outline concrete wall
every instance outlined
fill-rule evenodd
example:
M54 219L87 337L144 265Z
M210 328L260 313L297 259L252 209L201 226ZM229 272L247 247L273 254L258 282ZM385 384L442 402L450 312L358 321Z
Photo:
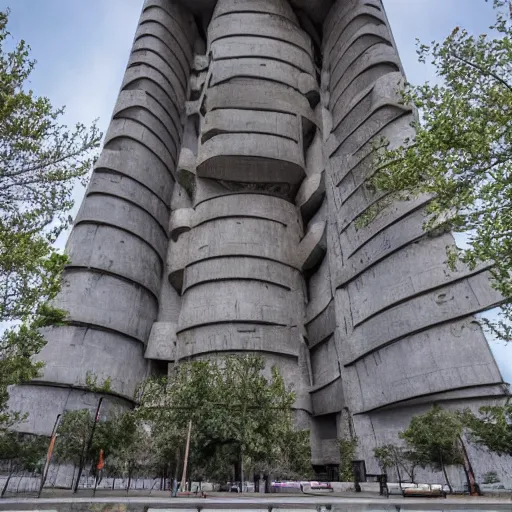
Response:
M328 205L328 254L332 299L308 324L316 378L323 382L338 376L334 364L315 362L323 356L338 358L341 386L322 387L322 393L313 392L313 410L320 409L329 413L349 411L353 419L352 430L359 440L358 456L366 460L368 472L379 471L373 456L373 447L389 442L397 443L397 433L406 427L412 415L424 412L436 401L457 409L469 406L477 399L482 403L504 396L507 392L482 330L472 315L499 302L502 298L490 288L485 266L472 271L460 265L453 272L446 267L446 247L454 243L451 234L424 233L426 196L407 202L397 202L385 208L368 226L356 226L357 218L381 197L365 187L365 182L373 173L372 154L375 137L385 136L394 147L410 136L414 113L406 106L400 104L398 92L403 75L381 0L339 0L332 8L324 23L323 48L322 99L324 123L330 130L324 134L326 161L325 185ZM310 281L311 293L320 304L319 290L327 290L326 270L322 268ZM474 458L487 468L496 463L487 455Z
M146 0L105 145L67 245L71 260L57 304L69 311L69 326L47 331L48 344L39 357L47 362L40 380L12 391L12 405L32 412L22 429L48 434L57 413L67 408L94 407L97 397L83 391L88 371L112 380L111 407L128 404L138 383L148 372L148 361L175 362L236 353L260 353L269 366L278 365L287 383L296 390L297 427L311 428L312 460L316 467L339 464L338 437L358 436L358 457L365 459L368 471L378 472L372 449L385 442L394 442L413 414L426 411L435 401L457 409L496 401L508 393L480 327L472 316L502 300L488 285L488 267L447 269L445 248L454 242L451 235L423 231L429 197L390 204L365 228L356 221L380 197L364 185L373 172L373 140L385 136L393 148L412 135L413 111L399 102L403 73L381 0ZM486 455L479 458L478 475L499 462Z
M269 2L219 0L206 30L205 56L196 56L194 74L191 80L191 100L187 106L186 137L183 142L178 164L178 178L186 197L172 213L167 261L170 283L181 296L181 314L171 329L175 332L175 360L216 356L220 353L261 353L269 366L278 364L287 382L297 392L296 409L312 413L308 389L311 384L309 355L305 341L305 285L303 271L317 257L325 226L318 222L315 229L305 233L300 209L294 203L294 198L308 172L307 153L318 126L318 114L314 109L320 97L311 38L302 28L289 3L284 0Z
M83 391L88 372L95 374L100 383L109 376L112 382L109 402L128 405L138 384L147 374L144 349L159 311L160 286L163 277L168 241L168 222L177 161L183 129L182 121L196 34L194 18L183 8L167 0L145 0L127 69L102 151L67 245L71 263L64 273L62 290L55 304L68 311L68 325L46 332L47 344L37 358L47 362L37 382L14 389L11 394L11 406L31 413L20 429L49 435L57 414L67 409L96 406L98 398Z

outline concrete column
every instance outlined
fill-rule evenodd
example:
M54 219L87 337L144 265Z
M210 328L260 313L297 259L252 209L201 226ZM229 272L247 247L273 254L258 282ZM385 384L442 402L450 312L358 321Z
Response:
M188 133L179 159L178 176L190 199L190 204L173 212L168 260L170 282L182 295L182 307L176 330L176 360L215 356L219 354L251 352L263 354L269 366L277 364L287 383L293 385L297 395L296 408L305 412L297 422L306 428L311 410L308 389L310 384L308 352L305 340L305 285L303 272L313 261L324 231L323 224L305 234L301 212L294 199L308 173L307 153L318 127L315 107L320 98L311 39L302 29L288 1L219 0L207 30L206 56L197 56L195 76L191 82L194 100L188 104Z
M37 358L46 362L41 377L32 384L20 386L11 392L11 407L29 412L29 417L21 429L32 433L49 434L57 414L66 409L95 407L98 398L83 391L88 373L95 375L99 383L110 377L112 383L107 404L129 405L138 383L147 375L147 363L144 358L144 348L159 310L159 298L168 241L168 222L177 161L183 131L182 120L196 35L195 21L185 8L169 0L146 0L143 9L121 89L99 159L67 245L71 262L64 273L62 290L55 305L68 311L68 325L46 331L47 344Z
M318 307L311 311L308 331L314 343L311 356L315 383L321 384L313 394L313 411L334 416L346 408L353 416L355 434L359 439L359 457L366 459L368 470L377 471L373 455L373 446L397 441L397 432L407 426L413 412L425 411L432 403L445 401L463 408L471 404L473 399L485 397L491 400L506 393L497 367L481 329L472 315L499 302L501 297L489 287L487 270L484 266L471 270L461 265L451 272L446 265L446 246L453 244L452 235L445 233L425 233L423 228L429 196L423 196L409 202L396 202L386 208L366 227L356 226L356 220L380 197L364 185L374 171L373 157L374 143L378 137L386 137L393 148L414 134L410 126L415 114L400 102L399 90L403 73L381 0L341 0L336 2L324 23L322 87L325 125L326 185L328 208L328 268L321 268L310 281L310 293ZM324 295L330 281L332 292ZM335 356L339 365L328 363Z

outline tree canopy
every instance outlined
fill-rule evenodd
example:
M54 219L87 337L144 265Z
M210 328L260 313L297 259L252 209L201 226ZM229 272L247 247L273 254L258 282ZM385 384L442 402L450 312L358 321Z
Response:
M140 405L138 412L145 419L151 421L157 431L164 431L159 425L172 426L175 446L183 445L189 421L193 422L190 458L191 469L210 475L215 471L230 475L230 467L243 461L247 468L286 475L308 474L310 470L309 433L294 431L292 406L295 399L294 393L285 386L282 376L274 366L266 375L264 358L252 356L230 356L216 360L203 360L180 364L169 378L148 380L141 386L138 398Z
M403 94L403 101L418 108L419 120L413 124L417 135L399 148L391 148L386 140L377 141L377 170L369 186L378 189L380 199L363 217L367 221L389 202L396 199L408 199L428 193L432 198L428 206L429 219L425 227L427 231L438 225L467 235L468 248L464 249L449 249L449 262L453 265L458 258L474 269L478 264L492 264L493 286L507 299L499 321L489 324L495 333L506 339L511 338L512 298L512 128L512 38L511 25L506 0L493 0L497 20L487 34L473 35L458 26L444 41L418 45L419 62L432 62L440 83L428 83L418 86L407 85Z
M489 406L482 407L479 411L481 414L477 415L468 410L464 412L464 417L465 423L471 434L472 441L487 448L491 451L501 456L512 456L512 404Z
M78 123L72 130L62 123L64 108L54 108L48 98L37 96L27 85L36 62L30 58L30 49L25 41L15 42L7 28L9 11L0 11L0 322L10 322L15 325L0 338L0 412L4 421L8 385L31 379L38 373L40 367L30 362L30 356L40 350L45 342L37 329L51 324L53 320L62 321L63 315L46 304L55 297L60 287L60 276L68 258L52 246L59 235L70 223L69 213L74 203L72 192L77 182L86 180L102 136L94 123L89 127Z
M413 450L391 444L387 444L374 448L374 455L378 462L383 473L386 474L388 469L394 468L400 485L403 481L403 475L405 474L410 481L414 483L415 477L415 469L420 463L418 454Z
M92 442L90 441L94 420L91 411L85 409L65 412L60 423L55 451L55 462L94 469L101 449L105 455L105 473L117 477L127 474L128 478L138 475L180 478L183 468L184 450L190 420L193 424L187 476L200 481L207 478L211 481L226 482L239 472L243 460L246 472L271 474L275 477L301 479L311 476L311 455L309 443L309 431L294 429L292 406L295 398L293 392L286 387L277 368L266 369L263 357L249 355L221 357L216 360L203 360L180 363L167 378L150 378L141 384L136 398L139 403L135 409L111 414L97 422ZM97 390L96 381L93 375L89 380Z
M8 463L8 474L0 493L0 497L3 497L7 491L11 477L15 473L20 471L41 472L44 464L45 456L48 445L47 439L39 436L35 436L25 435L20 433L3 430L0 434L0 460L4 463Z
M409 448L414 451L416 460L419 465L424 467L429 466L443 471L448 485L450 485L446 471L446 465L464 464L463 454L460 441L463 430L463 424L457 414L443 409L436 404L432 409L422 415L414 416L407 429L399 434L400 438L404 440Z

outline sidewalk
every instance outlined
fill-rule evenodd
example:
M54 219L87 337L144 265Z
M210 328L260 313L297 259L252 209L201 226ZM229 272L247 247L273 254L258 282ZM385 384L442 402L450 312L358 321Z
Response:
M510 500L462 497L445 499L413 499L393 498L385 499L361 497L362 498L331 496L316 497L308 496L277 497L276 495L235 497L218 496L206 499L186 498L128 497L107 496L94 498L80 497L59 497L38 499L8 499L0 500L0 511L15 510L49 512L126 512L155 512L169 510L176 512L214 512L240 510L263 512L307 512L311 511L324 512L347 512L403 512L411 510L422 511L441 511L464 510L493 512L510 511L512 508Z

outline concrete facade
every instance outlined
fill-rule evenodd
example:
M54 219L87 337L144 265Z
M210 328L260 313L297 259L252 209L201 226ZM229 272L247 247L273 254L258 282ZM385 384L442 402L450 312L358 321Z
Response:
M489 285L487 268L448 270L445 248L454 242L450 234L423 232L428 196L386 207L368 227L357 227L357 218L379 198L364 185L372 173L373 139L384 136L395 146L410 136L414 113L398 101L403 72L381 0L145 0L126 72L105 143L67 246L72 262L66 270L58 305L69 312L69 325L47 332L48 343L39 357L47 362L41 379L12 391L11 405L31 412L24 430L49 434L57 411L97 403L84 389L87 372L113 380L107 399L112 408L128 404L139 381L180 361L229 353L258 352L272 365L277 364L296 393L297 426L311 429L313 464L320 473L340 462L336 439L349 434L359 437L358 457L365 460L368 472L378 472L372 453L375 446L392 441L413 415L426 411L434 401L458 409L501 400L508 392L474 314L501 301ZM488 455L475 464L479 476L497 463Z

